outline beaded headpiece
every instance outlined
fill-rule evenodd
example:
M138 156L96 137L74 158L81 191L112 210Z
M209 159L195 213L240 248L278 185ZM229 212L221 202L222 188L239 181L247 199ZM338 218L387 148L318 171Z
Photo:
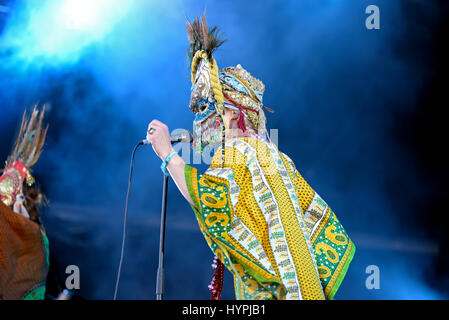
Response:
M229 108L234 109L239 111L238 127L243 131L247 131L245 118L247 119L252 129L261 135L266 133L266 118L263 110L264 108L270 112L274 112L262 104L263 96L265 89L265 85L259 80L255 78L239 64L235 67L228 67L220 71L219 75L223 93L225 100L224 105Z

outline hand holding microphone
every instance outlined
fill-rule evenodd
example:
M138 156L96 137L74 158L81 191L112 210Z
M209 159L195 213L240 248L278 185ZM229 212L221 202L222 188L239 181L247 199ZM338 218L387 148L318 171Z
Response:
M168 154L174 151L171 141L169 131L167 125L157 120L152 120L148 126L146 138L147 142L142 143L146 144L150 143L152 145L153 149L159 158L164 161Z
M195 205L189 193L185 178L185 163L181 157L175 153L174 157L169 155L174 151L172 144L180 142L184 142L191 143L193 140L193 136L191 132L187 130L178 134L175 134L170 136L168 127L163 123L157 120L153 120L148 126L146 138L139 143L141 145L146 145L151 144L155 153L159 156L163 163L160 168L166 173L169 167L169 173L172 178L183 195L190 204Z
M140 143L146 145L151 144L156 154L164 161L168 154L174 151L172 143L185 142L191 143L192 137L191 132L187 131L177 134L170 136L168 127L163 123L157 120L153 120L148 126L147 134L145 139Z

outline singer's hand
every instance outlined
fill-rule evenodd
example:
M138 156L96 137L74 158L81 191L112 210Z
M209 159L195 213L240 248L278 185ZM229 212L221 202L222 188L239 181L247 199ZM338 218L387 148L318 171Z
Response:
M170 136L168 128L165 124L157 120L154 120L149 123L146 137L148 141L150 141L155 152L161 159L163 162L168 155L168 154L175 150L174 149L170 141ZM149 133L150 127L154 129L150 135Z
M174 151L171 142L169 131L167 126L161 122L157 120L153 120L148 126L148 130L151 128L155 129L150 135L148 131L146 137L148 141L152 144L153 149L163 162L168 155L168 154ZM168 171L175 182L177 186L190 205L194 206L194 203L189 193L185 177L185 167L186 165L182 158L176 153L170 160L167 166Z

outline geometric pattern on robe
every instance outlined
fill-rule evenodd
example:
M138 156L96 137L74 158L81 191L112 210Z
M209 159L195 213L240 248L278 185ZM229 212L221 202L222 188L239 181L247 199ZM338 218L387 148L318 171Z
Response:
M212 251L233 275L236 299L243 300L253 299L306 300L332 299L341 283L355 252L355 246L334 213L324 200L311 188L297 170L292 160L286 155L280 152L274 144L251 138L238 138L226 141L224 163L222 163L222 149L217 150L209 168L204 174L199 174L195 168L186 165L185 173L188 190L194 203L193 209L201 231Z

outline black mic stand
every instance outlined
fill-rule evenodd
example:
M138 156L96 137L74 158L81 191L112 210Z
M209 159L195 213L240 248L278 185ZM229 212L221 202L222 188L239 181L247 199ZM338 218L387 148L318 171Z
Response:
M157 274L156 287L156 300L162 300L163 295L164 291L164 269L163 265L164 261L164 255L165 235L166 213L167 199L168 175L164 175L163 187L162 198L161 218L160 227L160 233L159 254L159 258Z
M164 270L163 266L164 258L165 233L166 215L167 196L168 178L169 176L164 174L162 201L161 216L160 234L159 257L156 285L156 299L161 301L164 291ZM128 212L128 203L131 185L131 181L133 169L133 162L135 153L138 147L142 145L149 145L150 143L146 138L137 144L134 149L131 157L130 170L126 200L123 228L122 246L114 293L114 300L116 300L117 296L124 254L126 234L126 224ZM172 144L184 141L190 143L193 139L191 132L187 131L184 135L179 135L170 139Z
M156 287L156 300L162 300L164 292L164 255L165 235L166 213L168 185L168 177L170 176L164 174L162 201L161 213L160 232L159 257L157 274ZM171 139L172 144L178 143L184 141L192 142L192 134L188 131L186 136L180 135L176 137Z

